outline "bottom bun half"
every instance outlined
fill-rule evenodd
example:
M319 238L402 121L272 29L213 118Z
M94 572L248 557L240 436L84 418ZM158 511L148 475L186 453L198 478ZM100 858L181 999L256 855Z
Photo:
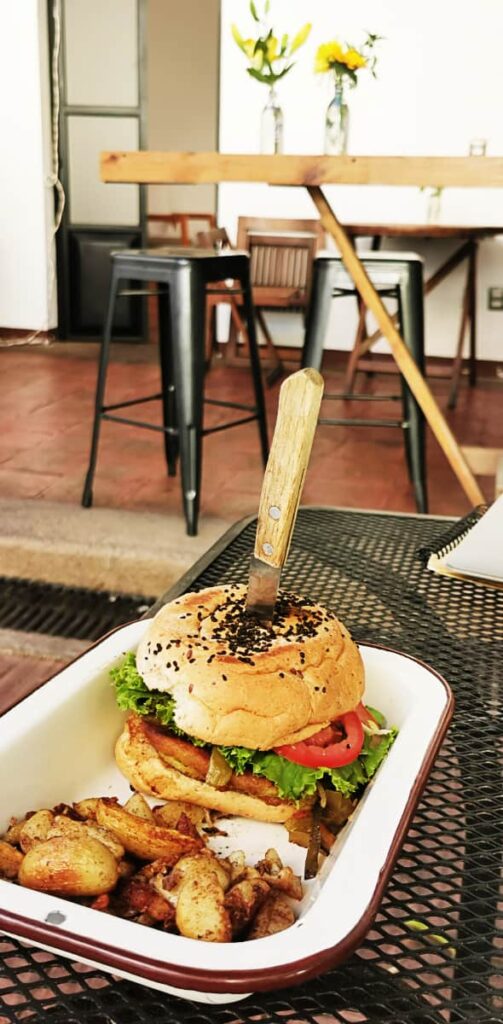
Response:
M202 781L192 778L165 764L154 747L143 734L135 729L131 730L127 721L124 729L116 743L115 752L116 761L121 771L137 790L147 795L168 800L181 800L229 815L241 816L260 821L279 823L286 821L295 810L295 805L289 802L281 802L270 804L254 796L226 789L220 790Z

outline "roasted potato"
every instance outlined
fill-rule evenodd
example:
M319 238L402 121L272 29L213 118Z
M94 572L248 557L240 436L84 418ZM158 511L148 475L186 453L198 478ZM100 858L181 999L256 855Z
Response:
M176 904L176 925L182 935L191 938L215 942L227 942L232 940L232 929L230 915L224 905L224 892L212 867L209 858L205 867L201 864L197 875L188 874L180 886Z
M160 825L167 827L175 828L181 816L185 814L191 822L198 827L211 823L211 812L205 808L183 801L169 801L161 806L154 807L153 814L156 822Z
M141 793L134 793L127 801L124 805L124 810L129 813L148 821L153 822L155 821L154 815L150 807Z
M253 879L246 879L232 886L225 896L224 905L230 916L233 937L241 934L248 926L270 892L270 887L266 881L258 877Z
M170 876L169 883L170 891L176 890L186 881L190 878L205 877L210 873L214 874L223 891L228 888L230 880L229 872L224 865L214 854L207 850L198 854L181 857L177 862Z
M19 843L24 853L26 853L36 844L40 843L47 837L47 833L54 823L54 816L51 810L43 809L38 811L25 821L19 833Z
M5 834L0 838L4 841L14 846L19 845L21 831L28 819L33 814L27 814L24 818L18 819L13 816L10 820L9 827Z
M68 836L60 836L36 844L28 851L21 863L18 876L21 884L29 888L65 896L94 896L113 890L118 878L118 867L116 859L107 847L93 837L75 838Z
M261 877L265 879L271 887L279 890L283 892L292 899L298 900L302 899L303 892L300 878L294 874L293 870L289 867L284 867L277 851L273 849L269 849L262 860L257 863L256 867Z
M281 892L272 890L266 898L257 912L247 934L247 939L255 939L274 934L291 926L295 921L295 914L287 898Z
M97 809L97 820L99 825L113 833L128 852L144 860L154 860L160 857L170 858L173 864L184 854L195 852L203 846L202 841L191 836L183 835L175 830L163 827L140 818L121 807L115 799L105 797L99 801Z
M4 840L0 840L0 877L12 879L16 878L21 864L23 860L23 854L12 845Z
M133 918L143 923L161 923L165 928L175 922L175 908L162 891L154 886L154 879L149 880L140 871L122 887L118 902L121 914L129 918Z
M97 840L109 849L116 859L120 860L124 857L125 851L124 847L113 833L105 829L93 822L76 821L63 815L54 817L54 823L48 831L46 837L48 839L66 835L67 836L77 838L84 838L89 837Z
M75 813L81 818L85 820L96 820L96 812L98 803L100 798L95 797L93 798L87 798L77 802L74 802L72 806Z

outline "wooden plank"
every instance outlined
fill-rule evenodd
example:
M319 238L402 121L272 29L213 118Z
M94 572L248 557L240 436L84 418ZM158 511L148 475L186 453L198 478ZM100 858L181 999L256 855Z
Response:
M394 222L390 223L351 223L343 222L343 226L351 237L389 237L435 239L468 238L477 238L492 237L503 234L503 226L493 225L463 225L459 224L455 225L428 223L407 224Z
M495 492L495 496L496 498L503 494L503 453L500 457L497 467L496 473Z
M503 157L432 157L376 156L272 155L225 154L212 152L198 152L113 151L101 153L101 180L105 182L156 184L179 184L218 183L226 181L262 182L274 185L320 185L332 183L348 184L422 186L439 187L503 187Z
M503 448L496 448L473 446L463 446L462 451L470 467L474 473L480 476L496 476L500 466L503 461Z
M325 196L319 187L311 186L307 189L318 211L323 226L333 237L341 255L343 262L367 308L373 313L383 334L389 342L394 359L423 411L427 421L471 504L476 505L483 503L484 497L465 459L453 434L443 416L432 393L397 330L380 297L373 286L361 262L351 241L337 219Z

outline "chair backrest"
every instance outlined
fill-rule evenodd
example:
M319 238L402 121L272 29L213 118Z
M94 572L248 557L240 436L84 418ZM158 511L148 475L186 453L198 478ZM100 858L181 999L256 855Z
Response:
M225 228L221 228L213 227L206 231L201 231L196 234L196 245L199 247L213 249L217 251L224 249L230 249L232 246L229 237Z
M147 218L149 226L148 241L150 246L173 244L189 245L193 244L194 233L193 228L195 224L207 224L210 230L216 227L216 216L211 213L194 213L184 212L163 214L159 213L150 213ZM153 224L157 225L154 231L150 230Z
M311 285L313 260L318 250L323 247L325 238L323 229L319 220L305 220L241 217L238 222L237 247L250 251L250 272L256 305L284 308L301 308L306 306Z

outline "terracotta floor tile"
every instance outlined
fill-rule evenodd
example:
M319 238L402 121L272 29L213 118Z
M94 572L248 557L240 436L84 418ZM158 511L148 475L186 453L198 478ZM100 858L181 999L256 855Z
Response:
M0 496L80 502L90 445L96 377L96 355L72 355L71 343L66 356L48 350L0 351L0 362L5 400L0 408ZM401 431L391 429L319 426L303 496L304 503L414 511L414 500L406 469ZM95 505L181 513L181 478L167 478L162 435L108 422L102 428L94 492ZM201 513L237 519L256 510L263 473L256 424L251 424L207 437L204 442ZM470 390L463 382L457 409L446 416L461 443L503 447L501 390L487 383ZM112 358L107 401L120 401L159 390L159 367L152 360L150 349L145 355L134 354L135 362ZM463 514L469 505L433 436L427 438L430 511L442 514ZM216 364L206 379L206 396L252 404L253 395L249 372ZM396 403L333 402L324 402L323 412L332 416L355 415L392 418L400 412ZM397 388L396 380L376 376L370 381L362 376L358 383L366 392L389 393ZM234 411L205 406L205 425L216 425L235 415ZM279 390L279 383L266 391L269 430L272 435ZM153 403L131 410L131 415L161 423L160 407ZM432 388L444 410L448 391L447 381L432 381ZM340 387L341 374L326 373L326 389L331 392ZM483 480L483 489L490 497L494 481Z

